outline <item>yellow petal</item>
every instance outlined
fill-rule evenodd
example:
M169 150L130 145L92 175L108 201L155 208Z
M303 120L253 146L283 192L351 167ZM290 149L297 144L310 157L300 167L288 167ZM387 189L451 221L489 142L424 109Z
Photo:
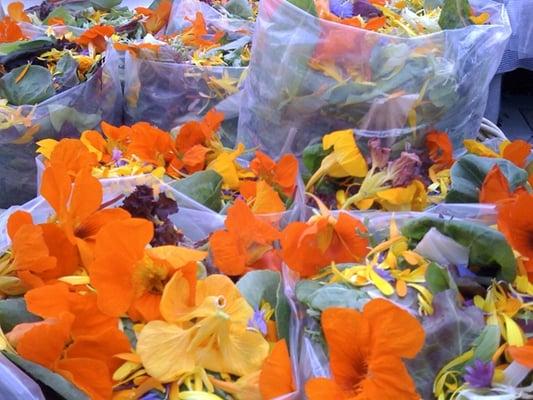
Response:
M465 147L468 152L473 154L485 157L498 158L500 154L498 154L482 143L472 139L468 139L463 142Z
M90 277L86 275L82 275L78 276L65 276L58 279L60 281L67 283L71 285L86 285L90 283Z
M142 330L139 335L137 345L137 351L148 374L162 382L170 382L177 379L182 374L192 372L196 366L195 359L195 353L187 350L191 341L191 331L183 329L176 325L161 321L150 321Z
M253 203L252 210L254 214L265 214L276 213L285 211L286 208L279 195L269 184L262 180L260 180L256 186L256 194L255 199Z
M416 191L416 187L414 185L410 185L407 187L400 187L388 189L378 192L376 195L377 200L385 210L390 211L407 211L411 210L411 205L413 201Z
M226 152L222 152L208 165L208 169L214 170L216 172L223 178L223 181L226 186L231 189L238 189L239 185L239 179L238 170L236 165L235 160L232 155Z
M323 148L327 150L333 147L333 152L325 158L332 157L335 161L332 166L328 168L327 175L334 177L344 177L348 176L365 177L368 171L366 162L355 141L354 135L352 130L345 130L333 132L323 137Z
M490 16L487 12L484 12L476 16L473 15L468 18L475 24L478 25L480 25L484 24L489 20Z
M502 313L505 323L505 329L507 342L512 346L523 346L525 343L524 335L521 329L513 319Z
M394 287L377 273L376 273L372 267L370 267L369 270L369 277L374 285L385 295L388 296L394 294Z
M41 154L47 159L49 160L53 151L55 147L59 142L57 140L51 139L44 139L37 142L36 143L38 147L36 151L36 153Z
M197 391L184 391L179 393L179 399L182 400L225 400L220 397L212 393Z

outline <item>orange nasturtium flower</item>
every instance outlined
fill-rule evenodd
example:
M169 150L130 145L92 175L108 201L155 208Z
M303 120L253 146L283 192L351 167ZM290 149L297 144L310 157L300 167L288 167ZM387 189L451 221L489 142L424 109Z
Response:
M261 394L263 400L271 400L293 392L297 389L294 380L291 367L291 362L286 341L284 339L277 342L272 349L271 353L266 359L262 367L259 378L259 386Z
M254 214L270 214L284 212L286 208L278 193L266 182L262 180L257 181L245 180L240 183L239 189L240 193L246 200L251 205L251 209ZM278 219L276 215L272 218Z
M332 262L339 263L356 262L361 260L368 252L369 241L365 234L367 230L362 222L346 213L342 212L337 219L331 216L325 206L321 205L322 214L310 218L308 222L292 222L281 232L281 254L283 259L290 268L300 273L303 278L314 275L322 268L329 266Z
M193 173L204 169L207 161L206 159L208 154L211 150L211 142L215 139L215 135L224 119L224 114L212 108L201 121L190 121L184 124L180 129L176 137L175 144L177 155L172 161L169 173L173 176L180 176L179 172L183 167L189 173Z
M136 156L145 162L161 167L165 167L168 162L173 158L173 143L172 138L169 133L158 128L146 122L138 122L131 126L132 131L130 141L127 147L126 157Z
M495 164L487 174L480 189L479 202L482 203L496 203L500 201L508 199L513 196L522 191L523 189L519 188L515 190L515 193L511 192L508 181L497 164Z
M421 324L407 312L387 300L381 299L373 299L365 305L362 312L343 308L331 308L324 311L321 317L322 326L329 351L332 377L310 379L304 387L309 400L338 399L338 400L389 399L416 400L420 398L416 391L415 385L402 360L414 358L424 344L425 335Z
M298 162L296 158L293 154L284 154L277 163L264 153L258 150L256 153L255 157L250 164L250 168L259 178L264 180L271 186L278 190L286 196L290 197L294 194L298 173Z
M8 43L17 41L27 39L19 26L14 20L9 17L4 17L0 22L0 43Z
M131 318L135 320L149 321L160 318L159 305L164 287L176 272L180 271L189 278L195 277L197 269L197 262L205 258L208 253L197 250L174 246L164 246L153 248L146 248L153 236L153 224L147 220L135 218L117 221L105 226L96 236L95 253L95 260L88 268L92 284L97 290L99 308L108 315L119 316L128 313Z
M512 247L524 257L527 258L525 265L530 281L533 277L533 214L531 211L533 208L533 195L524 191L511 199L498 203L498 228L506 238Z
M40 322L18 324L7 336L9 340L23 358L37 363L61 375L95 400L106 400L111 398L113 387L112 374L120 365L120 360L113 357L117 354L130 351L130 344L124 333L118 329L119 323L118 318L112 318L103 314L97 309L95 296L91 291L79 292L71 292L67 284L57 283L29 291L25 297L28 308L31 312L45 319Z
M106 38L110 37L115 33L114 27L110 26L97 25L90 28L83 32L81 36L74 41L81 46L86 47L93 47L97 53L102 53L106 48Z
M171 11L172 7L172 0L162 0L159 4L155 10L143 7L138 7L135 9L137 13L149 17L143 23L145 29L148 33L152 33L154 34L160 31L167 23L170 16Z
M447 169L451 167L454 161L453 156L453 145L447 133L445 132L431 131L426 136L426 146L429 153L429 157L434 164L436 164L439 170Z
M86 267L93 261L93 249L95 237L101 228L111 221L126 219L131 216L128 212L120 208L100 209L103 196L101 183L92 176L89 169L82 170L76 177L72 186L68 172L53 166L45 169L42 178L41 195L45 198L56 213L56 221L63 230L72 244L77 245L82 263Z
M165 288L161 302L161 313L165 321L152 321L145 325L138 337L137 352L147 373L161 382L177 381L183 374L189 373L200 367L216 372L243 376L254 373L260 369L269 351L269 344L260 332L248 329L248 322L253 316L254 311L242 296L233 282L225 275L211 275L202 280L188 280L179 274L175 274Z
M8 14L10 18L17 22L26 22L31 23L31 19L29 17L24 11L24 4L21 2L16 1L18 2L13 2L8 5L7 8Z
M46 164L57 168L65 172L73 178L83 169L92 168L98 165L97 155L89 150L85 144L79 139L64 138L58 142L52 139L45 139L37 143L40 147L38 152L44 155L47 160Z
M23 284L29 288L41 286L47 282L74 273L79 266L79 257L75 246L70 242L65 233L58 225L51 223L34 225L31 214L23 211L17 211L9 217L7 227L9 236L12 242L12 262L11 267Z
M224 32L218 31L212 35L212 38L205 38L209 35L204 17L202 13L198 10L194 20L187 17L184 18L192 24L183 30L179 35L182 41L185 46L192 46L201 49L207 49L217 45L220 40L224 35Z
M212 253L214 265L222 272L230 276L243 275L247 270L256 269L280 269L280 263L274 248L273 242L279 238L279 233L271 224L256 217L244 201L239 199L229 208L225 224L226 229L214 232L209 239L209 245Z

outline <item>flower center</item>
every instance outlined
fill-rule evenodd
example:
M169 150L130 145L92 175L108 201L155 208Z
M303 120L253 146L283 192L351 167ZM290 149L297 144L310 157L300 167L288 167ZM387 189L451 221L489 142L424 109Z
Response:
M146 255L145 255L143 259L137 264L133 279L136 289L139 294L146 292L153 294L162 294L166 282L168 278L168 270L166 266L155 261Z

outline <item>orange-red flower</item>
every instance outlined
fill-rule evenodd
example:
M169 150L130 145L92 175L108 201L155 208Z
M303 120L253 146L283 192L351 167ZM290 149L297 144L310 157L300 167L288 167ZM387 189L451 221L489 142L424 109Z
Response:
M106 38L110 37L114 34L115 30L112 26L107 26L97 25L90 28L83 32L81 36L74 40L78 45L85 47L93 46L98 53L102 53L106 48Z
M479 200L480 203L496 203L514 196L510 189L508 181L497 164L495 164L488 173L485 178L480 191Z
M263 400L270 400L294 392L296 388L292 372L290 358L286 342L284 339L277 342L272 349L271 353L264 362L259 377L259 388Z
M58 283L29 291L25 297L29 311L44 318L42 322L19 324L8 335L10 342L16 347L18 354L24 358L37 363L60 374L89 395L91 399L104 400L111 398L113 384L112 375L121 362L114 355L130 351L130 345L126 336L118 329L119 321L103 314L96 308L95 294L87 290L83 293L70 291L66 284Z
M9 17L4 17L0 22L0 43L4 43L15 42L15 41L27 39L20 28L18 24L14 20Z
M77 246L83 264L87 266L92 262L93 256L92 252L94 244L95 236L102 227L111 221L129 218L129 213L120 208L100 209L103 195L101 183L92 176L89 169L82 170L76 177L73 186L67 172L57 167L51 166L44 171L42 178L41 195L45 198L56 213L56 220L58 225L65 233L72 244Z
M98 165L98 162L96 154L90 152L83 142L78 139L72 139L66 138L59 141L52 151L47 165L53 166L60 170L65 171L73 180L81 170L89 168L90 169Z
M16 1L18 2L13 2L8 5L7 8L8 14L10 18L17 22L26 22L31 23L31 19L29 17L24 11L24 4L20 2Z
M402 361L405 358L414 358L423 346L425 335L421 325L413 316L387 300L381 299L374 299L365 305L362 312L350 309L338 308L327 309L322 313L321 322L329 352L332 377L310 379L304 387L309 400L337 399L342 400L392 399L413 400L419 399L414 383Z
M346 213L340 213L338 220L328 215L315 216L306 223L302 222L291 222L281 233L281 254L283 259L290 268L300 273L302 277L314 275L322 268L329 266L332 262L339 263L356 262L361 260L368 252L368 240L365 234L367 230L362 222Z
M286 209L285 205L278 194L268 183L263 180L255 181L249 180L245 180L240 183L239 190L241 194L251 205L251 209L254 214L276 214L285 211ZM274 223L279 221L278 215L273 215L272 218Z
M63 230L55 224L51 223L35 225L30 214L22 211L17 211L10 216L7 227L9 236L12 241L12 267L18 276L28 288L42 286L46 282L74 273L79 264L79 257L76 247L71 243Z
M105 226L96 236L95 255L95 261L89 268L89 274L92 284L97 290L99 308L108 315L119 316L128 313L132 319L148 321L162 318L159 307L163 290L166 284L177 271L182 271L183 275L191 279L195 278L197 269L196 262L202 260L207 254L201 251L173 246L163 246L155 248L146 248L153 236L153 224L147 220L134 218L113 222Z
M145 162L158 166L165 167L168 162L173 158L173 143L172 138L169 133L158 128L146 122L139 122L131 126L132 131L131 135L130 142L127 148L126 157L136 156Z
M527 159L531 153L532 145L527 142L523 140L515 140L504 146L502 153L502 157L512 162L520 168L524 168L526 164Z
M279 238L279 232L270 224L256 217L245 202L239 199L229 209L225 223L226 229L217 231L210 237L209 242L214 264L221 271L229 276L243 275L248 269L280 269L279 260L274 249L273 243Z
M286 154L281 157L277 163L264 153L258 150L255 157L250 164L250 168L259 178L264 180L270 185L288 197L292 196L296 187L296 182L298 174L298 162L296 158L293 154Z
M224 35L223 32L218 31L212 35L212 38L205 38L209 34L208 32L204 17L202 13L198 11L194 20L184 17L192 24L183 30L180 35L182 41L185 46L192 46L201 49L207 49L211 47L216 46Z
M160 31L167 23L170 16L171 11L172 7L172 0L162 0L159 4L155 10L143 7L138 7L134 10L138 13L148 17L143 23L145 29L148 33L152 33L154 34Z
M451 167L454 161L453 156L453 145L447 133L446 132L430 131L426 136L426 146L428 150L430 159L433 163L437 165L439 170L446 169Z
M189 173L193 173L204 169L206 164L206 158L210 151L210 144L214 139L215 135L224 119L224 114L212 108L201 121L191 121L184 124L178 133L175 141L175 145L177 156L173 159L167 172L173 176L180 176L179 172L183 167Z
M533 195L524 191L512 198L498 203L498 228L506 238L512 247L524 257L528 259L525 264L530 280L533 278L533 211Z
M508 349L509 354L513 359L515 361L528 368L533 369L533 338L529 338L524 346L509 346Z

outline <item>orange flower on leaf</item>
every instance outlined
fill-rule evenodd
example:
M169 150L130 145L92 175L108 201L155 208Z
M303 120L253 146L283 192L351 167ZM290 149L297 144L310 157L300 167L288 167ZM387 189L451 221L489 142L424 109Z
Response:
M24 4L21 2L16 1L18 2L13 2L8 5L7 8L8 14L10 18L17 22L24 22L31 23L31 19L29 17L24 11Z
M527 160L531 153L532 145L523 140L514 140L516 141L508 142L504 143L501 150L502 157L512 162L520 168L524 168L526 164Z
M337 399L342 400L390 399L419 400L414 383L401 359L413 359L424 345L425 335L422 326L413 316L387 300L381 299L373 299L365 305L362 312L350 309L338 308L328 308L321 314L321 322L329 352L332 377L310 379L305 386L305 391L309 400Z
M296 186L296 182L298 174L298 162L296 158L293 154L287 154L282 156L277 163L264 153L258 150L255 157L250 164L250 169L261 179L263 179L273 187L278 190L286 196L291 197L294 193Z
M172 158L173 145L172 138L169 133L162 130L146 122L138 122L131 127L132 131L131 135L131 139L127 149L126 156L136 156L145 162L158 166L164 167Z
M132 218L127 220L116 221L105 226L96 237L95 254L95 261L89 268L89 274L93 285L97 291L99 308L108 315L119 316L128 313L133 320L149 321L161 318L159 307L164 287L174 274L179 271L190 279L195 279L197 268L196 262L204 259L207 254L201 251L174 246L164 246L153 248L146 248L153 236L153 223L143 219Z
M217 45L224 35L224 33L219 31L211 35L208 32L205 20L203 14L198 11L194 20L187 17L184 18L192 24L183 30L180 35L182 41L185 46L192 46L201 49L207 49ZM207 36L213 36L210 38Z
M524 366L528 368L533 369L533 338L530 338L525 344L524 346L509 346L508 351L513 360Z
M225 223L226 229L217 231L209 238L209 245L212 253L214 265L225 274L232 276L243 275L247 270L256 269L280 269L280 263L273 244L279 237L279 232L270 224L256 217L244 201L239 199L229 209Z
M98 165L98 162L96 154L90 152L84 143L78 139L70 139L66 138L59 141L52 151L47 164L65 172L74 179L81 170L94 167Z
M282 212L286 210L285 205L277 192L266 182L262 180L257 181L246 180L241 181L239 189L241 194L251 205L251 209L254 214L274 214Z
M496 163L487 174L480 189L479 202L482 203L496 203L508 199L524 190L521 188L516 189L514 193L510 191L509 182Z
M145 29L148 33L152 33L154 34L160 31L167 23L170 16L171 11L172 7L172 0L162 0L159 4L155 10L153 10L143 7L138 7L135 9L137 13L148 17L143 23Z
M447 169L451 167L454 161L453 156L453 145L447 133L445 132L431 131L426 136L426 146L428 150L431 161L436 164L439 170Z
M365 234L367 230L362 222L346 213L340 213L338 218L333 218L325 208L322 204L322 215L314 216L307 222L295 222L288 224L281 234L281 255L286 264L292 269L300 273L303 278L314 275L322 268L329 266L332 262L339 263L356 262L361 260L368 252L369 241Z
M106 38L110 37L114 34L115 30L112 26L107 26L97 25L90 28L83 32L81 36L74 41L81 46L89 48L89 47L93 47L97 53L102 53L106 48Z
M58 283L29 291L25 296L29 311L44 318L42 322L19 324L8 335L8 339L16 348L19 355L26 359L37 363L63 376L95 400L106 400L111 398L113 386L112 375L121 362L113 356L130 351L130 344L124 333L118 329L118 318L111 318L101 313L96 307L95 295L89 291L82 294L70 291L66 284Z
M525 265L530 280L533 279L533 214L531 211L533 208L533 194L523 191L512 198L498 203L498 227L509 243L514 249L527 259Z
M41 194L48 202L56 213L56 221L73 245L77 246L83 265L88 266L92 261L95 236L103 226L112 221L130 218L129 213L120 208L100 209L103 195L102 187L99 181L93 177L88 169L83 170L76 176L73 186L67 172L57 167L51 166L44 171L42 179Z

